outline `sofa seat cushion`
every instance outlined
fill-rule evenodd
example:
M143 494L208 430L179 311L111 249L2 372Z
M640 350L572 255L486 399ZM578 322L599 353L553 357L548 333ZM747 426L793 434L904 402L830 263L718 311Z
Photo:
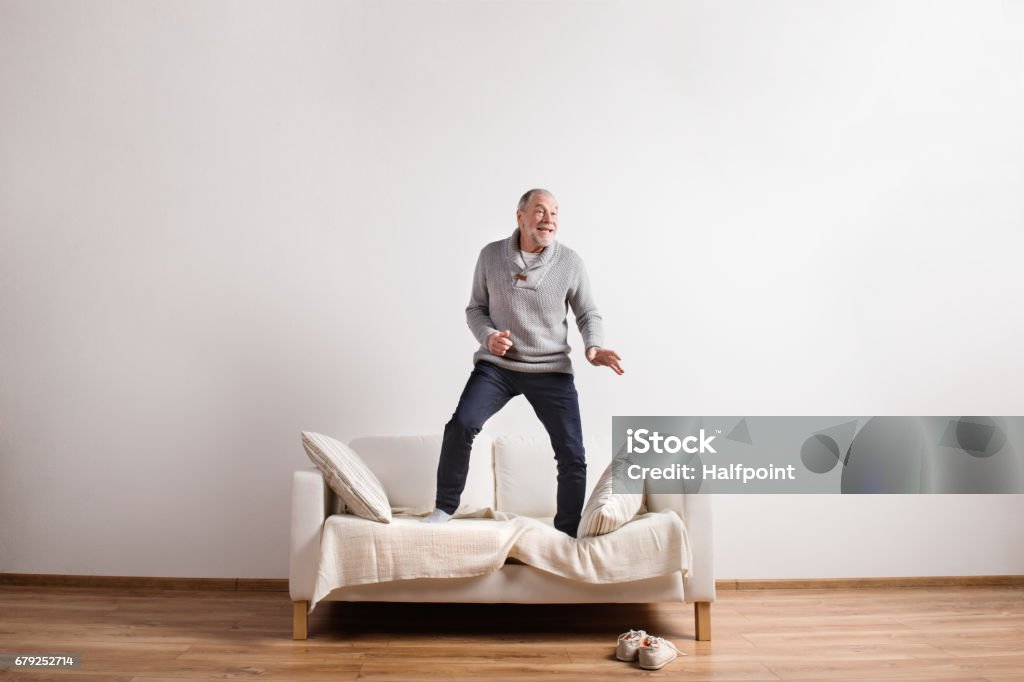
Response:
M672 511L640 515L614 532L577 541L538 519L487 510L474 518L456 518L444 524L422 524L419 517L396 515L387 526L347 514L336 514L326 519L321 538L320 563L311 608L335 589L349 586L421 578L463 578L500 570L508 557L556 575L592 584L603 584L641 580L687 570L689 561L685 530L679 516Z

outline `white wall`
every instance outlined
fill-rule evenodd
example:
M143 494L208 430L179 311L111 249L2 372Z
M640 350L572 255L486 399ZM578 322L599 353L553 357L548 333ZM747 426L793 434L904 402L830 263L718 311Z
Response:
M475 344L462 318L475 256L483 244L511 233L518 193L537 184L555 190L562 206L560 238L585 256L613 346L625 357L625 377L576 363L586 428L609 429L612 414L1024 414L1021 253L1024 249L1024 8L1020 2L428 2L0 2L0 572L231 577L286 577L289 473L307 463L297 433L307 428L347 439L366 434L439 432L455 405ZM1024 499L1020 496L797 497L749 496L716 498L718 574L723 578L1024 573ZM493 419L491 432L540 432L528 407L520 402Z

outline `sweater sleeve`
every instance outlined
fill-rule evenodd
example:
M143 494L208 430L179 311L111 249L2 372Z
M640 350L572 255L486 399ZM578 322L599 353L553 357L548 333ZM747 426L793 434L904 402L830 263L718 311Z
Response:
M474 336L482 345L486 347L487 339L492 333L498 331L490 317L489 306L489 294L487 289L484 251L480 252L475 269L469 304L466 309L466 315L467 323Z
M577 325L583 339L585 349L595 346L602 346L604 342L603 320L594 303L588 275L581 260L578 264L578 276L576 285L569 293L569 303L575 316Z

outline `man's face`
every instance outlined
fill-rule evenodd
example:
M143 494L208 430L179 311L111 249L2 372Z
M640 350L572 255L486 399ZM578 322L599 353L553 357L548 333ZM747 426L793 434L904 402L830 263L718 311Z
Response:
M531 252L537 252L553 243L558 225L558 206L553 196L541 193L534 193L524 210L517 210L517 220L520 230L520 247L524 250Z

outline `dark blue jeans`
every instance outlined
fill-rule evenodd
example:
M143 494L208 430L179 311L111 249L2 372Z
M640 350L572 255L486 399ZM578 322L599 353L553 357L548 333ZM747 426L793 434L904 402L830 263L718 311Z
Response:
M445 427L437 475L436 507L452 515L457 508L466 482L472 443L486 421L517 395L524 395L548 432L557 462L557 510L553 526L576 538L586 491L586 463L577 393L572 375L558 372L528 373L508 370L482 360L476 365L468 380L452 418Z

